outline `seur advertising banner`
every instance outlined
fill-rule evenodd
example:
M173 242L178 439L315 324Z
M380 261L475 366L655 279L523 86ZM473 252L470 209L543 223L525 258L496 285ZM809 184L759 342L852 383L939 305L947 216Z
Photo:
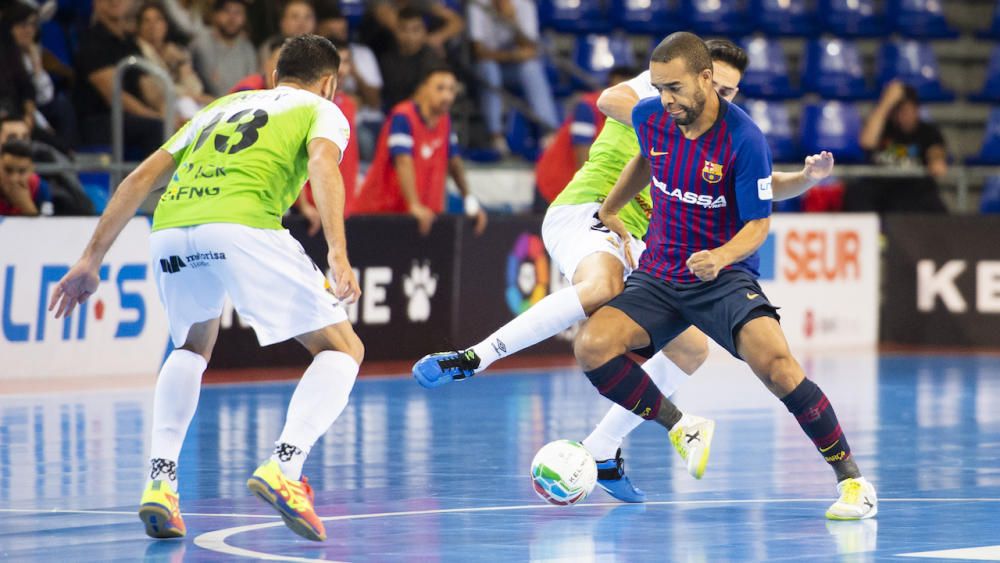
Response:
M946 346L1000 347L1000 216L894 216L885 219L886 253L886 282L883 303L882 340L889 343Z

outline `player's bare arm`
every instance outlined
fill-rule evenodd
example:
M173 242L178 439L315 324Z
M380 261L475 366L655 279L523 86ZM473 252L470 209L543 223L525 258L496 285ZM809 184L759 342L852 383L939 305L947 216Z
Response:
M790 199L801 195L831 174L834 166L834 158L831 152L823 151L818 154L806 157L802 170L795 172L772 172L772 187L774 194L774 200L779 201Z
M362 293L348 259L344 221L345 190L342 177L337 164L340 160L340 149L336 144L326 138L315 138L309 142L307 149L309 154L308 168L314 197L328 247L328 259L334 281L334 292L335 296L349 303L355 302Z
M633 88L625 83L621 83L603 90L597 101L597 106L600 111L607 116L628 126L632 127L632 111L638 102L640 101L639 96Z
M765 241L770 229L770 217L747 222L741 230L727 243L715 249L698 251L688 259L687 264L690 271L702 281L711 281L715 279L723 268L746 258L756 252Z
M49 304L49 311L56 309L56 318L70 315L77 304L85 302L97 289L99 281L99 269L105 255L128 222L135 214L139 206L154 188L165 183L176 167L173 156L161 149L152 154L124 179L109 202L81 258L58 283Z
M480 205L477 198L473 195L469 189L463 161L460 156L453 156L449 158L448 165L449 174L455 183L463 199L464 206L464 210L467 216L475 218L476 224L474 231L476 235L480 235L485 231L488 219L485 212Z
M599 217L603 224L614 232L624 241L630 240L631 236L624 223L618 215L622 208L646 187L651 171L649 162L639 152L624 168L618 180L603 203L599 211ZM629 244L623 244L626 258L633 268L637 265L635 257L632 256Z

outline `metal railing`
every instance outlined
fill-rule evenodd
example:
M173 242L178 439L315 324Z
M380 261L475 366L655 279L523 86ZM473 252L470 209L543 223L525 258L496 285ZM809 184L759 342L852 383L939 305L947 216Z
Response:
M111 132L112 154L109 168L110 176L109 194L114 192L125 174L136 166L124 161L124 110L122 102L123 94L123 78L126 71L136 67L154 77L162 83L164 91L165 114L163 120L163 141L169 139L174 130L176 111L176 96L172 79L164 70L142 57L131 56L121 60L116 66L113 81L113 88L111 110Z

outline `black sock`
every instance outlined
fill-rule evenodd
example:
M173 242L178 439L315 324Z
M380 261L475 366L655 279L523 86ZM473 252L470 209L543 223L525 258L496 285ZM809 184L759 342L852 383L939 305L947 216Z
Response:
M860 473L852 458L849 444L840 426L834 410L828 399L819 387L809 379L804 379L794 390L781 400L787 408L796 418L802 428L837 474L838 481L853 477L859 477Z
M626 356L619 356L599 367L586 372L587 377L602 395L637 415L648 420L657 420L664 405L668 405L668 412L676 409L662 394L642 368L635 362Z

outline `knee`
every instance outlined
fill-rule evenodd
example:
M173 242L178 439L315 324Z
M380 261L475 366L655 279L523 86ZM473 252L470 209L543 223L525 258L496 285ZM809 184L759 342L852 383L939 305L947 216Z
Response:
M577 284L577 290L582 304L586 313L590 314L622 292L624 288L624 282L620 277L605 276L600 278L592 279Z
M625 348L618 340L615 335L603 330L596 330L590 327L590 323L586 323L574 340L574 353L577 360L583 370L588 371L604 365L612 359L626 352Z
M765 383L772 391L780 396L786 395L796 388L804 378L802 371L796 360L789 354L776 354L767 359L766 366Z
M347 354L353 358L359 365L363 362L365 353L365 348L363 343L359 337L355 334L352 334L353 338L349 339L345 348L342 352Z

